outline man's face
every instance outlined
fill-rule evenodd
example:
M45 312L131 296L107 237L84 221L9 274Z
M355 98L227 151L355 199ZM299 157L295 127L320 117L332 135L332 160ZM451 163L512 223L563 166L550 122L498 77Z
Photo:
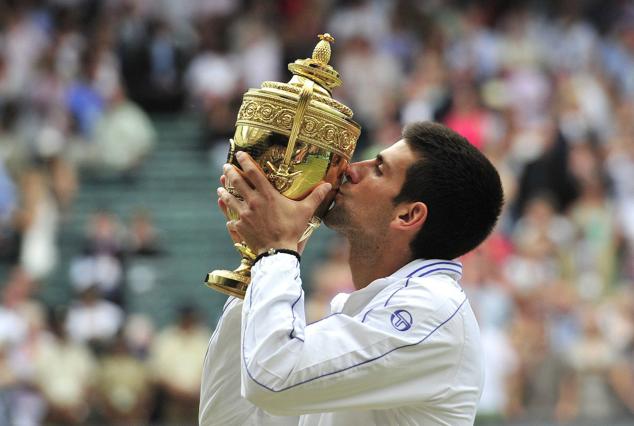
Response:
M326 225L351 239L357 236L366 236L380 238L384 236L390 222L393 218L395 207L392 200L400 193L408 167L416 161L417 157L404 140L400 140L388 148L380 152L375 159L354 163L350 165L347 171L347 182L342 184L336 196L334 207L328 212L324 218Z

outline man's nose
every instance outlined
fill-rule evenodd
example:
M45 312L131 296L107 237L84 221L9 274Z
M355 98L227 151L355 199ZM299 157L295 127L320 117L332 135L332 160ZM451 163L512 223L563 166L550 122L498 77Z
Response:
M348 165L348 166L344 174L347 181L355 184L359 182L362 176L362 170L364 162L356 162Z

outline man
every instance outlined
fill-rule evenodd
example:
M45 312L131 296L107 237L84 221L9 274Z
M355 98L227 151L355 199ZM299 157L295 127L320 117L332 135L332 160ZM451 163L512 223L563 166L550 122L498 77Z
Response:
M252 269L252 280L244 301L229 299L210 344L204 368L200 410L201 425L279 424L284 425L472 425L483 383L483 373L479 332L475 317L458 283L462 265L453 260L477 246L490 233L500 212L503 197L499 176L488 160L462 137L438 123L416 123L405 128L403 139L381 152L375 159L352 164L324 222L349 240L351 269L356 291L334 297L330 317L306 326L297 242L313 212L331 189L330 184L319 185L304 201L291 201L276 192L246 153L238 158L244 174L226 165L224 175L245 199L238 200L222 188L218 189L220 207L238 210L241 219L227 223L230 233L261 254Z

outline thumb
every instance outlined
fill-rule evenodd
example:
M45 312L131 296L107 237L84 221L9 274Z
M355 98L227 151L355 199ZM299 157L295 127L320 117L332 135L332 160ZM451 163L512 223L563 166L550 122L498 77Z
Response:
M314 211L322 203L332 188L332 185L329 183L322 183L313 190L307 198L307 202L311 207Z

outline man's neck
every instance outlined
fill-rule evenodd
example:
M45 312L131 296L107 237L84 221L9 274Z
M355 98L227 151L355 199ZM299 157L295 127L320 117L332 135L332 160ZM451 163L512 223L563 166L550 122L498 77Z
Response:
M370 246L366 244L355 244L351 241L349 260L354 286L358 290L364 288L374 281L381 278L387 277L408 263L410 260L407 256L410 250L403 250L392 247L387 243L380 246Z

